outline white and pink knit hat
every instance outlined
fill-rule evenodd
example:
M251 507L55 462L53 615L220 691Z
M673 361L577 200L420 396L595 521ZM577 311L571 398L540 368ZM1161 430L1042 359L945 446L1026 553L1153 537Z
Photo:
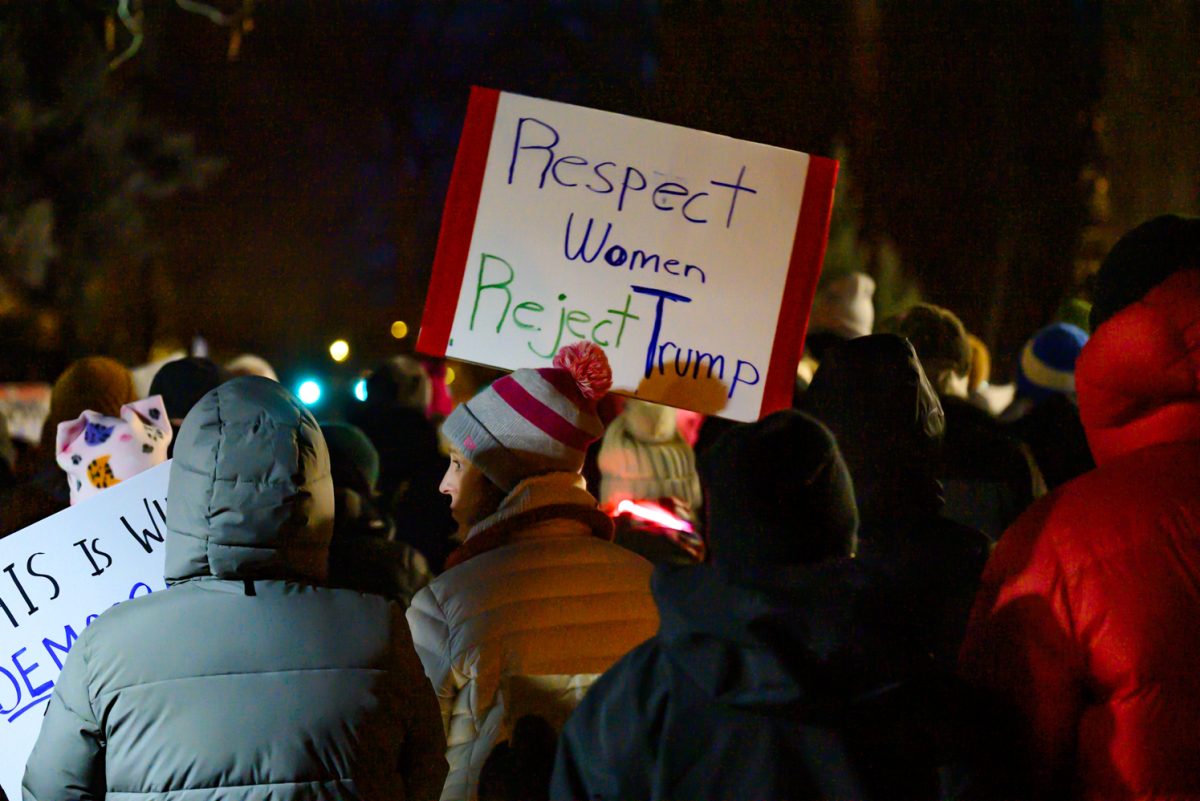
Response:
M70 488L70 501L73 505L166 460L168 447L172 439L172 431L161 394L123 405L119 417L108 417L98 412L86 410L76 419L60 423L57 430L56 443L57 463L66 472Z
M472 399L458 406L443 423L442 432L465 457L506 493L512 490L520 481L535 475L557 471L580 472L588 446L602 435L605 429L596 412L596 402L611 388L612 373L603 349L590 342L577 342L563 347L555 356L551 368L522 368L495 381Z

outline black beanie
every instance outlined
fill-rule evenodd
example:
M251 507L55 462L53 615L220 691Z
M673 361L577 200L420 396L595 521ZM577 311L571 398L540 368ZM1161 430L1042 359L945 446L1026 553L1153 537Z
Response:
M162 366L152 379L149 395L162 395L168 418L181 421L203 396L223 383L231 377L225 370L207 358L197 357L188 357L169 362Z
M362 430L355 426L346 423L322 422L320 426L330 454L331 471L335 488L348 488L368 498L374 494L380 473L380 456L374 445Z
M700 457L699 471L706 495L708 536L714 562L734 566L807 564L853 553L858 522L851 479L831 432L815 419L798 411L784 410L753 424L735 426L715 441Z
M1141 224L1124 235L1110 251L1094 278L1093 305L1090 320L1093 331L1110 318L1131 304L1141 299L1152 289L1181 269L1200 268L1200 219L1171 214L1160 216Z

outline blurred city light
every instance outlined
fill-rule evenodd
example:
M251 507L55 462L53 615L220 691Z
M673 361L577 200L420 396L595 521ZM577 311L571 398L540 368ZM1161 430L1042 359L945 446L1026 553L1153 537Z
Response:
M356 399L361 402L365 402L368 398L367 385L366 379L361 378L354 384L353 394Z
M329 348L329 352L332 359L337 362L342 362L348 357L350 350L349 344L344 340L339 339L331 344Z
M391 326L391 335L396 339L402 339L406 337L408 332L408 325L403 321L394 321Z
M447 366L445 376L445 385L448 386L452 384L455 379L455 372L452 367Z
M315 380L306 380L299 385L297 394L302 403L310 406L317 403L320 399L322 392L320 385Z

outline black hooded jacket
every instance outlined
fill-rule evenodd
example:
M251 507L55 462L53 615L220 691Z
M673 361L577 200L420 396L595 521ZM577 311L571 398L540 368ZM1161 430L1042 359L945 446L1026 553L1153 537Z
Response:
M858 556L894 581L899 591L889 622L908 638L924 644L945 667L953 666L989 549L989 540L978 531L940 516L944 500L938 476L945 421L942 407L911 345L901 337L884 333L847 341L828 351L804 399L803 408L831 429L853 479L860 522Z
M709 566L657 568L651 587L662 618L659 634L633 651L598 681L564 728L551 790L551 799L716 799L720 798L807 799L940 798L939 733L926 725L928 709L939 687L924 680L929 673L928 656L900 640L883 623L890 594L860 561L844 557L809 567L760 568L750 573Z
M804 414L784 412L722 436L700 465L708 499L709 534L717 564L657 568L651 583L661 622L657 635L630 653L597 682L563 729L550 797L560 799L871 799L940 798L940 733L927 713L940 689L926 643L890 625L897 598L894 576L871 562L831 553L839 540L846 555L858 523L846 468L828 431Z

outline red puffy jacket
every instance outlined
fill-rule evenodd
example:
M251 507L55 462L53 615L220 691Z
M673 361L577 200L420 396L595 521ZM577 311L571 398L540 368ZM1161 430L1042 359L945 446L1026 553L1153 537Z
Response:
M1200 269L1180 271L1099 327L1079 357L1076 379L1081 415L1098 467L1036 503L1004 535L988 563L960 656L967 679L1004 694L1022 718L1035 789L1043 797L1098 799L1200 799Z

